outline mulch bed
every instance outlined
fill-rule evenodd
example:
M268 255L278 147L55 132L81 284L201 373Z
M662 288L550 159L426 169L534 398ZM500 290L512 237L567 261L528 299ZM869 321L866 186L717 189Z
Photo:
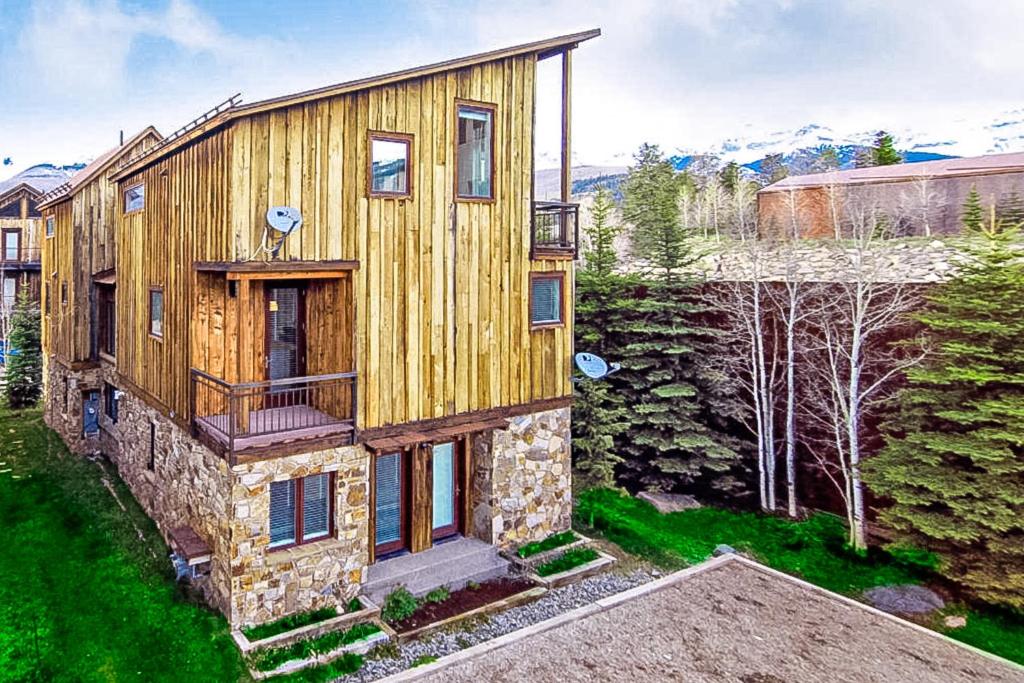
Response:
M532 580L503 578L481 583L476 589L467 587L452 593L448 599L440 603L428 603L421 606L410 617L392 626L397 633L404 633L448 618L506 598L534 587Z

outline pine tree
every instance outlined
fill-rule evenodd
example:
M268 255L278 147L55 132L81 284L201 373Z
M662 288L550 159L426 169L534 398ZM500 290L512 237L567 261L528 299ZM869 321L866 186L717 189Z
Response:
M903 163L903 156L895 149L893 137L885 131L877 131L875 139L875 143L872 154L873 160L875 166L893 165Z
M977 235L982 232L984 221L984 212L981 201L981 197L976 188L977 187L973 185L967 196L963 206L962 215L962 221L966 234Z
M877 165L876 161L875 152L873 147L857 147L854 157L854 164L856 168L869 168Z
M27 289L23 287L20 293L12 317L7 350L5 398L8 405L13 410L32 406L38 401L41 394L42 380L41 322L39 308L29 297Z
M785 178L789 175L789 170L785 164L783 155L779 153L767 155L761 162L759 174L763 185L769 185L779 181Z
M583 229L588 239L588 247L584 253L585 264L587 269L602 277L611 274L618 263L618 259L613 242L622 230L621 226L616 224L612 220L612 213L615 207L610 191L606 188L600 186L595 194L590 211L591 217L591 224Z
M664 158L658 146L644 143L635 156L636 165L631 167L623 186L623 218L632 226L631 241L634 256L650 268L660 271L660 277L668 282L678 279L680 268L686 265L685 233L680 221L678 203L680 182L671 163Z
M740 186L741 180L741 176L740 167L738 163L734 161L730 161L722 168L719 174L719 178L722 186L730 196L734 195Z
M830 145L822 148L818 156L813 165L813 172L825 172L838 170L841 166L839 157L835 147Z
M887 425L887 444L880 454L868 462L867 480L873 491L894 501L881 514L883 522L907 539L939 553L948 574L983 600L1024 609L1024 344L1024 268L1011 244L1017 231L999 232L991 225L982 234L984 245L975 249L973 262L955 279L936 287L929 295L926 307L916 317L925 328L934 352L925 364L908 372L909 385L900 393L898 413Z

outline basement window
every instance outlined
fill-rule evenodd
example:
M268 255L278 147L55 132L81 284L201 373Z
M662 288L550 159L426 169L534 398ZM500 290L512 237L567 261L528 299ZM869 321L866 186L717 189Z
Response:
M392 133L370 133L369 196L396 197L402 198L411 196L412 136Z
M104 382L104 411L108 419L115 425L118 421L118 390L112 384Z
M532 328L558 327L564 324L564 273L539 273L531 275L530 304L530 319Z
M290 480L270 483L270 548L280 548L318 540L329 537L333 531L334 497L334 473L323 473Z
M145 184L141 183L128 188L124 192L124 213L130 213L142 210L145 205Z

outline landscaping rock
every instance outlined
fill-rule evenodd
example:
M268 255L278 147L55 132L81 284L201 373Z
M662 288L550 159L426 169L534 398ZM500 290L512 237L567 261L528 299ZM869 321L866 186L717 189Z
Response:
M682 494L675 494L649 491L639 493L636 497L651 504L660 512L664 514L703 507L693 496Z
M943 599L933 591L922 586L914 585L880 586L869 590L864 594L869 603L878 609L891 614L924 614L943 608L945 604Z
M943 621L945 627L951 629L957 629L965 627L967 624L967 617L960 615L951 615L945 617Z

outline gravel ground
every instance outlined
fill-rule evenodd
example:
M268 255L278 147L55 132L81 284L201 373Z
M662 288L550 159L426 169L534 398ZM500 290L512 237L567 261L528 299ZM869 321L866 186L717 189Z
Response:
M627 575L606 573L587 578L577 583L550 591L541 598L533 602L513 608L467 624L465 630L438 633L419 641L415 641L399 646L399 657L372 659L371 653L360 671L337 680L346 683L360 681L373 681L409 668L413 661L426 656L438 658L498 637L591 603L599 599L630 589L656 578L646 571L640 570Z

